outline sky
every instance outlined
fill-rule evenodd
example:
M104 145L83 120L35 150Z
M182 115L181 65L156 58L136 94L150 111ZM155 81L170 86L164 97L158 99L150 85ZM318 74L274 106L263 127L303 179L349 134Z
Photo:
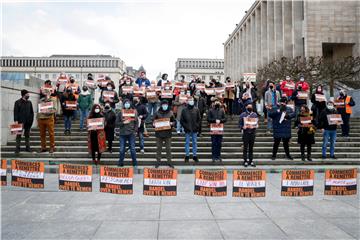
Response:
M177 0L91 1L25 1L19 1L1 0L2 4L1 11L1 56L49 56L53 54L108 54L124 60L126 65L138 68L143 65L147 72L148 78L153 79L160 73L168 73L170 78L174 77L176 58L223 58L224 52L223 44L255 0Z

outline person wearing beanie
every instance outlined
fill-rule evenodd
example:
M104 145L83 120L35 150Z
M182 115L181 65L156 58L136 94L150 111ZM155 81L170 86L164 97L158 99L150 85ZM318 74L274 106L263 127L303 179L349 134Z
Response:
M170 109L170 108L169 104L167 100L162 100L160 104L160 107L154 116L154 120L153 124L155 128L155 122L160 119L161 119L165 120L169 122L170 128L162 129L156 129L155 131L156 143L157 150L156 151L156 157L157 163L156 161L155 169L159 167L161 162L162 148L165 144L166 153L167 165L172 168L175 168L172 164L171 142L172 134L172 129L175 125L175 118L173 113Z
M285 153L287 159L294 160L290 154L289 147L289 143L291 136L291 121L295 116L295 114L291 108L287 106L288 101L286 97L282 97L280 101L280 107L277 109L271 109L270 114L269 112L269 117L272 118L273 124L273 137L274 141L273 146L273 150L271 159L275 161L280 142L282 141Z
M84 127L84 122L87 119L88 115L93 103L93 100L90 92L89 91L87 86L83 86L82 91L79 96L78 101L77 99L80 115L80 131L83 131Z
M32 126L34 117L34 113L32 103L29 99L30 96L28 91L26 89L22 89L24 90L21 90L21 98L16 101L14 105L14 120L15 124L22 124L23 126L25 140L26 152L31 152L30 143L30 130ZM16 148L15 152L17 155L20 151L20 149L22 133L16 136Z
M221 105L220 101L216 99L216 100L212 106L208 113L207 120L209 124L224 124L226 121L225 111ZM222 162L221 155L221 151L223 136L223 132L221 133L211 134L212 150L212 161L214 162L218 161Z
M341 103L341 105L338 105L337 108L338 112L340 113L342 117L343 123L341 126L342 132L342 137L349 137L350 127L350 123L349 125L350 119L350 117L352 113L352 107L355 106L355 102L351 96L347 94L347 92L343 89L341 90L340 91L337 100L338 103Z
M243 166L246 167L249 165L253 167L257 166L254 164L253 159L253 149L255 141L256 133L256 129L258 126L258 117L257 113L253 111L253 105L250 103L245 106L246 110L240 114L239 121L239 126L242 131L243 135L242 139L243 141L243 160L244 158ZM249 118L252 120L256 119L257 124L256 125L252 124L251 126L248 122L244 121L248 119Z
M327 144L330 143L330 158L335 159L336 159L335 155L336 133L337 128L337 124L332 124L329 120L329 115L335 114L339 114L338 113L334 105L334 99L330 98L328 102L326 104L326 108L320 113L319 118L318 129L321 129L323 134L322 156L322 159L326 159L326 156Z
M198 108L194 107L195 102L193 98L189 98L188 100L187 107L182 110L181 116L180 123L183 127L185 132L185 158L185 162L189 162L190 148L190 137L192 140L192 145L193 159L196 163L197 162L199 161L197 155L197 135L200 127L201 121L200 112Z

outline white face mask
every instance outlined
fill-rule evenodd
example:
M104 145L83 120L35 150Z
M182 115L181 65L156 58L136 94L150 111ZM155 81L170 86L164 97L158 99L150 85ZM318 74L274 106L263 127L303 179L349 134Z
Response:
M187 103L191 106L193 106L194 105L194 101L190 101Z
M111 91L112 89L112 87L106 87L108 88L106 89Z
M304 82L304 78L301 78L300 81L303 82Z
M99 113L100 111L100 109L96 108L95 111L95 113Z
M333 110L334 109L334 105L330 104L328 106L327 104L327 108L330 110Z
M288 77L286 77L286 80L289 81L291 79Z

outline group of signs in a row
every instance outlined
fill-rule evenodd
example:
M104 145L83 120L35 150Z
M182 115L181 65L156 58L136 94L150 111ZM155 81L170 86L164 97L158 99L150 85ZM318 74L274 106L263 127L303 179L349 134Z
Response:
M145 168L143 176L143 194L157 196L177 196L177 169L159 169ZM233 173L233 197L265 197L266 187L266 170L235 170ZM65 164L59 164L59 190L88 192L92 192L92 166L85 165ZM100 192L119 194L133 194L133 178L134 172L133 168L124 168L105 166L100 166ZM11 160L11 186L30 188L44 188L44 162L39 162ZM306 169L291 169L282 171L281 190L281 196L312 196L314 189L314 170ZM227 170L201 170L197 169L195 175L194 194L204 196L227 196ZM329 169L325 171L325 195L357 195L357 168L352 169ZM1 186L7 186L7 160L1 160Z

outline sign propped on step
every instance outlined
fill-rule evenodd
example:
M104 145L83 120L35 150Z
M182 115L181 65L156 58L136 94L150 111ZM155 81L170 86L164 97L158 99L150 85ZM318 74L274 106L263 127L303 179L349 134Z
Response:
M312 196L313 194L314 182L314 170L301 169L297 170L293 169L295 170L282 170L282 175L281 196L290 196L294 197L303 196Z
M100 169L100 192L118 194L133 194L133 168L123 168L103 166Z
M1 163L0 174L1 178L0 180L1 186L6 186L7 184L7 160L3 159L2 158Z
M90 192L92 191L92 166L83 165L65 164L60 164L59 167L59 190L71 191Z
M235 170L233 174L233 197L265 197L266 187L266 174L265 170Z
M11 180L12 186L28 188L44 188L44 163L42 162L35 162L15 160L11 160Z
M194 193L195 195L208 196L226 196L227 194L227 174L226 170L215 170L213 171L201 170L197 169L195 173L195 184Z
M144 195L159 196L176 196L177 194L177 170L175 169L157 169L145 168L144 170L144 174L143 179L144 177L143 193Z
M325 171L325 195L356 195L357 193L357 169L355 168L353 169L330 169Z

